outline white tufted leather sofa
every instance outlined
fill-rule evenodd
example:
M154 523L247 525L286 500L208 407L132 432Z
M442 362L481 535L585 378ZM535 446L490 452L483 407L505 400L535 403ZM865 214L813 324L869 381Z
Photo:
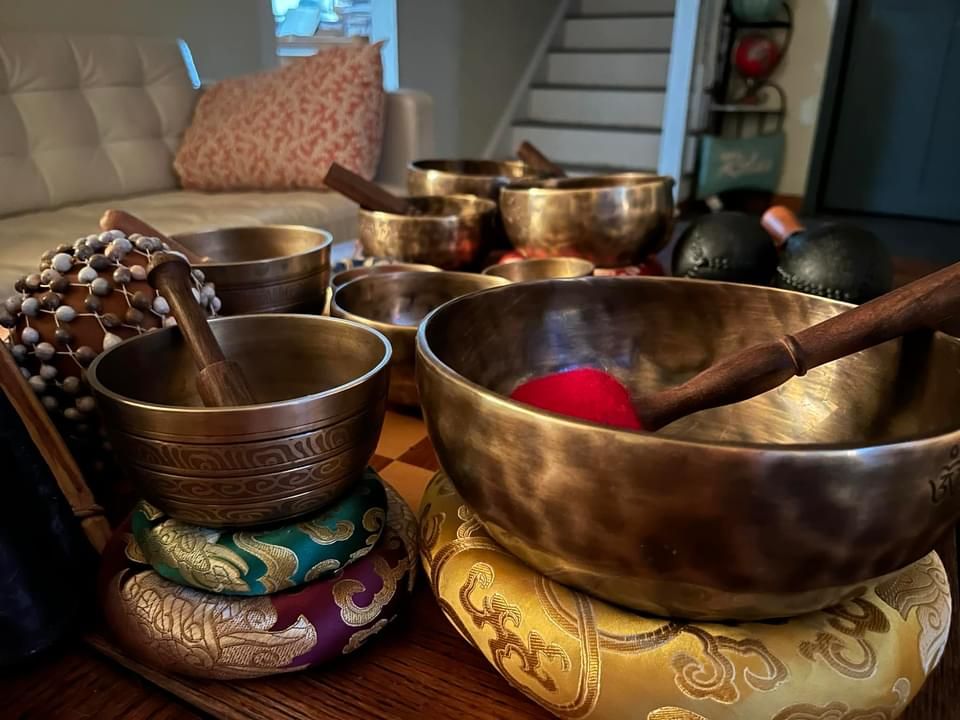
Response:
M43 251L95 231L104 208L117 207L133 212L168 234L200 229L251 224L290 223L311 225L330 229L337 241L352 239L356 232L356 206L337 194L307 191L277 192L203 193L180 190L171 164L183 132L188 126L199 91L193 86L197 74L187 47L182 41L135 37L0 33L0 289L6 288L20 275L34 271ZM407 162L432 153L432 107L428 95L411 90L388 94L385 136L378 180L402 193Z

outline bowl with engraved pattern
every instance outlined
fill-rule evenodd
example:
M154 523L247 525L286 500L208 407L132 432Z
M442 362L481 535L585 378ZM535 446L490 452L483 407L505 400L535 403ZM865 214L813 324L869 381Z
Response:
M385 411L391 351L389 340L374 329L345 320L313 315L264 314L218 318L209 323L226 356L240 364L253 390L257 404L238 407L203 407L195 387L196 365L177 327L146 333L112 348L93 363L87 373L109 436L122 467L146 500L179 521L210 527L248 526L282 521L325 507L359 481L377 443Z
M634 396L674 386L745 346L782 337L842 312L851 305L796 292L716 281L639 277L594 277L515 283L455 299L428 316L418 332L417 379L424 418L440 463L466 502L500 544L549 577L627 607L668 617L750 620L794 615L827 607L852 594L866 581L897 571L927 554L960 513L960 340L941 333L915 333L821 366L751 400L695 413L652 433L627 430L562 416L511 400L509 394L525 380L570 368L589 366L611 372Z
M216 285L222 304L221 315L235 315L257 313L322 312L325 304L327 287L330 279L330 258L332 235L325 230L300 225L265 225L228 228L174 235L174 239L207 260L194 266L204 273L207 279Z

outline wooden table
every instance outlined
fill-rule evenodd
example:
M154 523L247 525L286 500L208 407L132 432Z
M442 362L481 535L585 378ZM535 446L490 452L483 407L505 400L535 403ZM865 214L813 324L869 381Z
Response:
M0 717L49 719L148 720L207 717L273 720L284 718L337 720L359 718L401 720L417 718L470 720L547 718L552 716L509 686L473 647L461 638L442 615L422 577L405 615L381 636L334 666L258 680L235 682L197 681L157 672L126 657L102 635L94 633L48 657L0 678ZM373 463L414 508L437 463L420 421L388 412L384 433ZM954 602L953 623L944 658L917 698L902 716L905 720L947 720L960 717L960 599L957 589L957 549L952 535L937 548L950 573Z

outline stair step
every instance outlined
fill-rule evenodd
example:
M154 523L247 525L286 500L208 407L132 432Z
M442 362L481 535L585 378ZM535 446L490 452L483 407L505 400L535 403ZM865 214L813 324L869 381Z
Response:
M644 169L651 170L658 166L660 131L655 128L625 127L609 127L590 125L558 124L524 121L519 121L512 126L510 136L510 147L516 147L525 140L531 142L555 162L562 166L567 165L596 168L600 167ZM697 143L695 138L688 142L684 166L684 173L694 172Z
M669 52L663 51L646 52L574 51L550 51L547 56L545 77L547 84L567 85L636 86L665 87L669 60Z
M675 6L675 0L580 0L574 4L573 10L581 15L589 15L627 13L673 13Z
M533 121L587 124L602 126L637 126L649 128L659 128L662 118L665 93L662 89L657 91L615 89L611 90L573 88L533 87L528 94L525 117Z
M562 46L569 49L578 48L638 48L668 50L671 44L673 20L672 16L651 15L649 16L620 16L572 17L564 20L562 34Z
M594 126L554 125L539 123L520 122L514 125L511 131L511 146L516 147L524 140L530 141L555 162L562 165L566 163L588 165L626 165L636 167L656 167L660 141L660 130L619 128L615 129Z

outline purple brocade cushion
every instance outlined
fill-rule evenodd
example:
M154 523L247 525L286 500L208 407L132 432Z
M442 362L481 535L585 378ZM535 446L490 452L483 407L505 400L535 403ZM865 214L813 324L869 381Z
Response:
M296 589L265 596L239 597L214 594L174 584L143 564L143 559L127 525L120 528L106 548L100 577L101 600L108 623L120 645L149 664L196 677L223 679L250 678L299 670L352 652L396 617L403 599L412 591L416 572L417 528L415 516L396 492L385 484L388 499L387 526L374 550L330 579L308 583Z

